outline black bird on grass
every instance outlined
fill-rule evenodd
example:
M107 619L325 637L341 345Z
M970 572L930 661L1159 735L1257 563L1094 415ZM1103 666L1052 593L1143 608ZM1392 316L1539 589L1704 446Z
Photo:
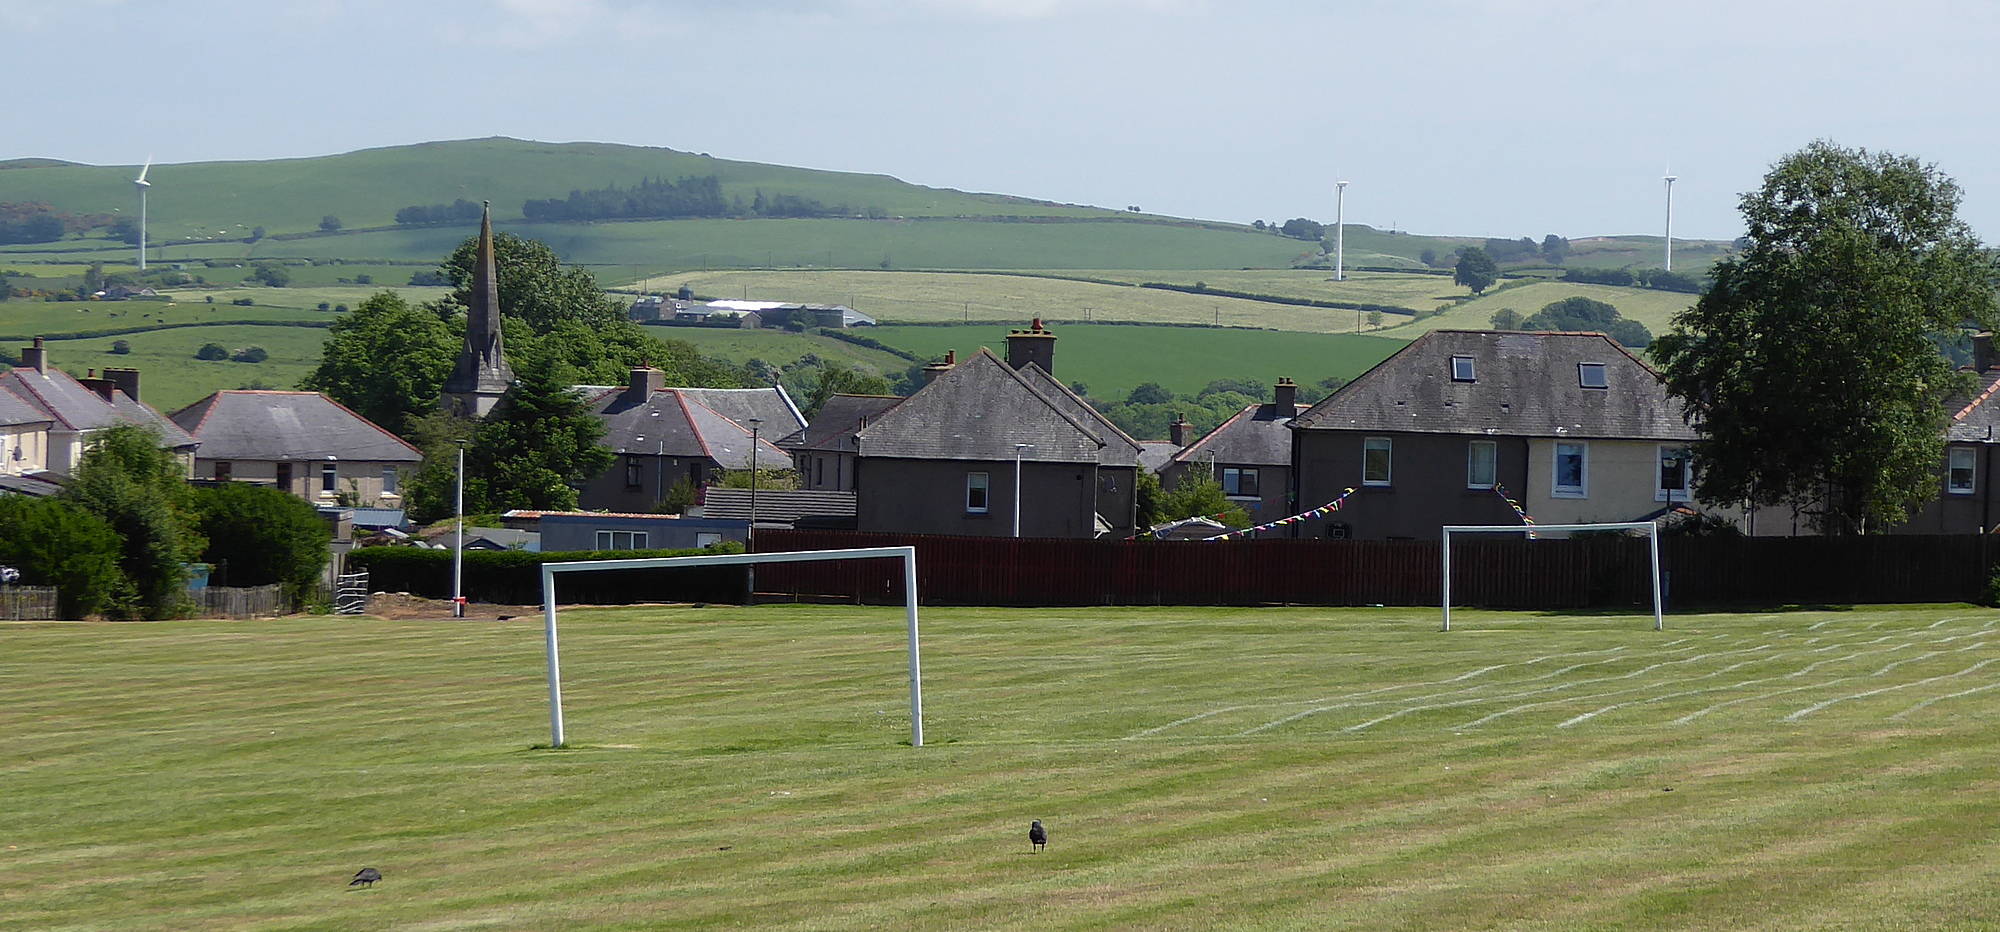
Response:
M1046 847L1048 834L1040 820L1032 820L1029 832L1029 836L1033 850L1039 851Z
M357 885L372 886L373 883L382 880L382 875L379 870L372 868L362 868L350 882L349 887Z

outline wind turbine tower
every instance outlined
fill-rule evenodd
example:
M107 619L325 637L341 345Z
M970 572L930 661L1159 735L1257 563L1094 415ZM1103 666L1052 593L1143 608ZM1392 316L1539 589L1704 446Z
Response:
M1344 190L1349 181L1336 181L1337 202L1336 219L1336 281L1344 281Z
M145 180L150 168L151 156L149 156L134 182L139 198L139 223L138 270L143 273L146 269L147 257L146 237L147 233L147 193L151 183Z
M1669 173L1664 176L1666 199L1666 215L1664 271L1672 272L1672 250L1673 186L1678 177Z

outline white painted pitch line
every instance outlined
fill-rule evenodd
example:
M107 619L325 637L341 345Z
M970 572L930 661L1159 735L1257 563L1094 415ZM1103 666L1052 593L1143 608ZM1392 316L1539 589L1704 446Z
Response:
M1990 690L2000 687L2000 682L1993 683L1925 700L1889 717L1890 720L1899 720L1910 714L1921 710L1942 701L1957 698Z
M1767 693L1744 697L1716 704L1689 714L1673 721L1672 724L1683 725L1719 709L1750 701L1770 698L1788 693L1830 686L1857 678L1852 676L1838 678L1821 683L1812 683Z
M1989 658L1955 673L1940 675L1906 683L1889 686L1824 701L1796 711L1785 717L1783 721L1796 721L1815 712L1840 702L1854 700L1968 674L2000 660L2000 658Z
M1812 625L1808 626L1807 631L1816 631L1820 628L1828 624L1830 624L1836 619L1828 619L1819 622Z
M1938 620L1927 626L1925 630L1933 629L1958 619L1955 617L1949 617Z
M1639 692L1657 688L1656 684L1647 683L1638 686L1581 696L1570 696L1519 705L1491 713L1480 718L1451 727L1455 730L1476 728L1496 719L1561 703L1602 698ZM1778 654L1745 661L1707 673L1685 679L1680 682L1691 682L1721 675L1753 663L1766 662L1786 654Z
M1209 711L1196 714L1126 736L1125 740L1147 737L1183 725L1203 720L1215 716L1242 709L1256 707L1239 705L1214 709Z
M1791 673L1753 678L1726 685L1669 693L1641 700L1614 704L1575 717L1558 724L1558 728L1567 728L1622 707L1634 705L1643 705L1678 697L1739 689L1749 685L1799 677L1821 666L1843 662L1871 653L1884 653L1914 646L1908 643L1880 650L1858 652L1845 657L1820 660ZM1750 663L1763 661L1747 661L1727 669L1733 669Z
M1379 705L1389 701L1414 701L1419 702L1472 692L1488 688L1507 687L1549 679L1583 667L1613 662L1624 658L1609 658L1604 660L1574 664L1543 675L1509 683L1491 683L1478 686L1409 697L1399 700L1378 700L1366 702L1338 701L1320 705L1263 724L1237 733L1237 737L1252 735L1327 711L1361 705ZM1491 701L1488 699L1475 699L1468 702ZM1420 706L1419 708L1446 707L1442 706ZM1504 696L1495 698L1512 698Z

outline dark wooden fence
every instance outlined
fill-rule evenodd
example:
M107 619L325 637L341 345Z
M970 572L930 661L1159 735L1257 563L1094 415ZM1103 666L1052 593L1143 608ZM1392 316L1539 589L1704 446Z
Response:
M758 551L813 550L910 544L917 548L920 594L926 603L980 605L1253 605L1257 604L1434 605L1439 603L1440 545L1435 541L1254 540L1214 542L1146 542L949 537L846 532L766 530L758 533ZM1662 562L1670 605L1980 601L1994 560L1984 537L1968 535L1837 538L1663 538ZM1453 602L1458 605L1553 609L1647 605L1651 601L1646 540L1639 538L1595 535L1549 540L1506 538L1454 540ZM900 564L887 560L763 565L756 572L759 597L892 603L902 600Z

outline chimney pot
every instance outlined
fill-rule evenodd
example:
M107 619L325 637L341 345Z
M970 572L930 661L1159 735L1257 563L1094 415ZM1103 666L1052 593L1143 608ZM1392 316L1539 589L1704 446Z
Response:
M33 346L22 351L21 360L23 366L43 373L47 371L46 351L43 337L38 336L33 339Z
M1185 448L1189 441L1189 433L1191 425L1185 421L1184 414L1177 411L1174 422L1169 425L1171 443L1178 448Z
M1976 373L1983 374L1992 369L2000 366L2000 358L1996 358L1993 346L1993 333L1989 331L1982 331L1972 336L1973 356L1973 367Z
M664 372L653 367L634 367L630 372L627 395L629 401L636 404L642 404L649 400L652 395L664 388Z
M1030 329L1011 331L1007 339L1007 363L1011 368L1020 369L1032 362L1040 366L1046 374L1053 375L1053 346L1056 336L1045 328L1041 319L1037 317L1033 319Z
M1297 385L1290 377L1280 377L1276 383L1274 395L1276 414L1281 417L1290 417L1296 412L1296 405Z
M956 363L955 349L950 349L943 361L926 366L923 371L923 376L927 386L939 376L955 367Z
M103 378L111 382L116 389L122 391L134 401L140 400L140 370L128 368L106 368L102 374Z

